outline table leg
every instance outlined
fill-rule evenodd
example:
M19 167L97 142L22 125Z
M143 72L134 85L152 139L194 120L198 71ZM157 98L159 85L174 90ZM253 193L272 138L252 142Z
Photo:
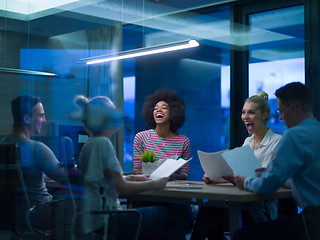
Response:
M239 204L233 203L235 204L229 203L230 205L228 209L229 213L229 224L230 234L232 237L236 230L242 227L241 207Z

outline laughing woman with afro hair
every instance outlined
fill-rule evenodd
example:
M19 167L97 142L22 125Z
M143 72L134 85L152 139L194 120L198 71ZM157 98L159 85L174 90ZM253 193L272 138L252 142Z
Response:
M142 163L140 157L144 151L152 151L155 155L156 161L172 158L177 159L181 158L186 160L190 159L191 153L190 140L185 135L178 133L178 129L182 126L185 120L185 109L184 100L178 96L174 91L166 89L159 89L152 94L146 97L142 111L142 115L145 119L147 124L150 128L149 130L142 131L136 134L133 143L134 158L133 163L133 170L134 174L143 174L142 169ZM172 180L185 180L189 177L190 163L188 162L169 177Z

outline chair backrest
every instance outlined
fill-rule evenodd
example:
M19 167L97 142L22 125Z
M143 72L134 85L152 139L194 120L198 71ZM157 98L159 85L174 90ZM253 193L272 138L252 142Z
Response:
M61 236L59 239L64 239L65 234L70 234L64 225L60 227L60 225L66 223L70 225L69 220L62 219L56 220L54 217L59 214L64 217L68 214L70 206L65 203L60 205L63 201L58 200L45 203L41 203L33 205L30 200L22 172L20 157L20 149L17 143L9 144L0 143L0 223L0 230L11 230L18 239L41 239L56 239ZM34 226L31 215L36 212L36 214L42 213L38 217L41 219L43 213L45 217L43 222L48 221L48 222L55 221L53 225L48 228L41 226ZM67 206L68 210L57 211L59 206ZM50 213L50 216L45 214Z
M306 233L307 240L311 240L320 239L320 229L319 225L320 219L320 206L313 206L311 207L307 207L307 208L303 210L302 215Z
M15 230L16 224L18 219L25 216L25 212L21 213L17 208L16 205L24 205L24 209L28 206L30 206L30 200L27 193L25 184L21 169L20 160L20 153L18 144L14 143L12 144L0 144L0 209L1 215L0 226L2 229Z
M70 137L66 136L64 136L60 138L60 148L61 154L60 165L61 165L68 168L73 167L75 163L74 152L74 148L73 141Z

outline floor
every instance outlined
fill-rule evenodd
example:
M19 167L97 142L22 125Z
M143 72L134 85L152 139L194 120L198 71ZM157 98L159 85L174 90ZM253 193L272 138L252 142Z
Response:
M0 231L0 240L10 240L12 236L12 233L7 231ZM191 234L187 234L186 236L186 240L190 240ZM226 236L228 239L229 240L230 240L230 237Z
M8 231L0 231L0 240L10 240L12 236L12 232Z
M190 240L191 234L187 234L186 236L186 240ZM231 239L230 236L226 235L226 238L229 240Z

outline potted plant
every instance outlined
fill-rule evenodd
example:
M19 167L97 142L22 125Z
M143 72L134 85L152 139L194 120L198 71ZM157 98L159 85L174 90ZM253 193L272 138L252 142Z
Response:
M158 161L157 163L155 155L152 151L148 151L144 150L145 151L141 154L140 158L142 162L142 168L143 174L151 174L158 166Z

